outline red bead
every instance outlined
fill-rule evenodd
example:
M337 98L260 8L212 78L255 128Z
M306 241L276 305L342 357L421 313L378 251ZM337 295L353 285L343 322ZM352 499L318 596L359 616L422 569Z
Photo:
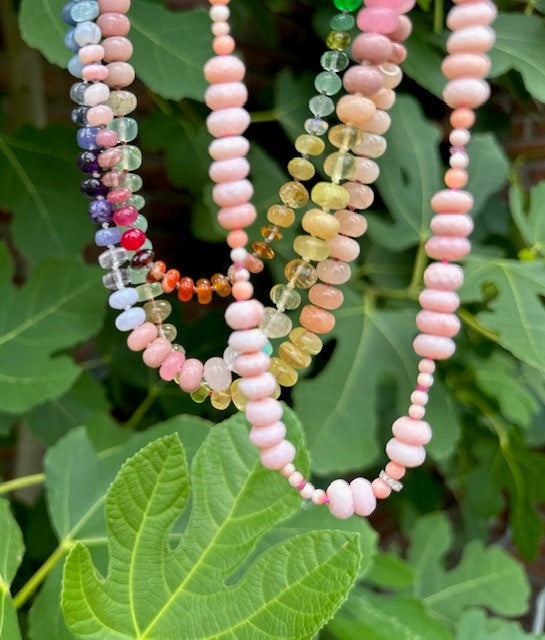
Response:
M132 193L131 189L125 188L119 188L111 191L110 192L107 197L108 201L118 204L124 203L127 199L131 197Z
M123 248L129 251L133 251L137 250L144 244L146 240L146 236L144 232L138 229L129 229L122 235L121 240L121 244Z
M139 214L138 210L134 207L130 206L123 206L118 209L114 212L113 219L116 225L121 226L129 226L133 224L136 220Z
M179 280L178 297L182 302L187 302L191 300L194 294L194 281L188 277L184 277Z

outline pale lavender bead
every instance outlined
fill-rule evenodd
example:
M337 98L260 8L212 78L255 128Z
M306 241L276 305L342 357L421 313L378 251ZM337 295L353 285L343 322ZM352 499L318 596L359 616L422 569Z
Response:
M118 330L123 331L129 331L134 329L143 324L146 319L146 313L142 307L133 307L123 312L116 318L115 323Z
M119 227L110 227L106 228L100 229L95 233L95 242L97 246L108 246L117 244L120 242L121 236L123 233L123 229Z
M121 310L134 305L138 300L138 294L135 288L122 288L110 295L109 300L109 306L112 308Z
M223 359L219 357L214 357L207 360L204 365L204 378L208 386L214 391L225 391L230 385L232 381L232 375Z
M77 43L81 47L91 44L98 44L100 41L102 36L101 31L97 24L90 21L83 22L80 22L76 27L73 35L74 39Z

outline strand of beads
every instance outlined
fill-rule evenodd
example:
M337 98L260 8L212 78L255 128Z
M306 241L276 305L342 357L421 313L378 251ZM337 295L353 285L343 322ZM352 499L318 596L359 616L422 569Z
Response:
M302 497L318 504L327 503L332 514L343 519L354 515L367 516L374 511L377 499L383 499L402 488L400 481L407 468L420 466L426 457L424 446L431 438L430 425L423 420L429 390L432 386L436 360L446 359L454 353L455 345L452 339L459 329L459 322L454 313L460 303L455 291L463 282L463 269L448 261L465 256L470 248L466 238L472 226L467 214L472 204L471 194L459 190L467 181L466 167L469 160L464 146L469 140L468 130L474 122L474 109L483 104L489 94L489 87L482 79L487 69L487 61L483 54L493 45L494 33L489 26L497 13L494 5L486 0L467 4L462 0L457 0L458 5L449 12L448 24L454 31L448 42L449 56L442 67L449 81L444 92L445 102L454 109L451 119L453 125L451 167L445 175L447 191L441 191L433 197L431 205L436 214L432 222L433 236L426 245L428 256L442 261L430 264L425 271L424 280L427 287L419 297L424 311L418 315L417 324L422 333L414 340L414 351L422 358L418 364L419 373L408 414L395 421L392 428L394 437L387 444L386 451L390 461L373 482L358 477L349 484L343 479L334 480L325 492L312 486L292 464L295 453L293 445L284 439L285 429L281 422L282 406L267 395L267 388L272 383L265 375L244 378L239 385L251 399L246 408L246 415L252 426L251 439L261 448L261 461L267 468L279 470ZM362 26L397 33L407 25L399 16L395 25L390 12L401 9L402 2L388 1L389 9L382 9L376 0L368 0ZM365 37L364 42L368 43L372 39Z

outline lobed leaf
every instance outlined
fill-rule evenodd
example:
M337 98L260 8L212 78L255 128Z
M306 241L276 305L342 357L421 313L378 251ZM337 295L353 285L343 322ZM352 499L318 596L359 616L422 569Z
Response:
M22 534L15 520L10 511L9 504L6 500L0 499L0 620L0 639L5 640L20 640L21 636L16 611L11 598L10 587L24 554L24 546Z

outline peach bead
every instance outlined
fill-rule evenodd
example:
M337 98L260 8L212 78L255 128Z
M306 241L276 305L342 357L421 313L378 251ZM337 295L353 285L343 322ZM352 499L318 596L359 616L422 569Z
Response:
M227 236L227 243L230 248L236 248L245 247L248 242L248 236L246 232L241 229L237 229L229 232Z
M253 285L249 282L236 282L232 287L232 294L236 301L244 300L250 300L253 296L254 290Z
M406 47L398 43L394 42L393 45L392 54L388 61L393 64L400 65L406 60L407 56L407 52Z
M459 238L447 236L433 236L426 242L425 247L426 252L429 257L435 259L452 261L461 259L469 254L471 250L471 246L470 241L465 238Z
M182 351L172 350L165 360L162 364L159 373L161 378L166 381L171 381L180 371L186 359L185 355Z
M239 355L234 362L233 367L233 371L243 377L249 377L258 375L268 370L270 363L270 357L262 351L257 351L257 352Z
M128 12L130 8L131 4L131 0L98 0L98 2L100 13L114 12L123 14Z
M351 237L360 237L366 232L368 225L366 219L361 215L345 209L336 211L334 215L336 219L340 221L340 231L341 233Z
M253 185L247 180L240 180L233 182L218 184L213 188L212 194L214 202L219 206L223 208L228 207L240 206L248 203L253 194Z
M275 423L282 417L283 411L282 405L276 400L272 398L265 398L263 399L249 402L246 406L245 413L247 420L255 427L263 427Z
M151 323L147 322L134 329L127 338L127 344L130 350L135 352L144 350L150 343L157 338L158 332L157 326Z
M252 353L261 350L266 345L268 340L266 335L260 329L252 329L250 330L245 330L233 331L229 337L228 342L229 346L237 353Z
M107 80L108 86L113 87L121 87L121 88L129 86L135 80L135 70L128 62L112 62L107 65L109 73Z
M249 255L248 256L245 263L246 268L253 274L261 273L264 268L264 264L262 260L255 256Z
M410 19L406 16L400 15L398 19L398 25L395 31L389 34L389 38L393 41L398 42L403 42L411 35L412 31L412 23Z
M431 198L431 208L437 213L467 213L473 206L473 198L469 192L465 191L458 191L446 189L438 192Z
M234 107L213 111L207 118L206 123L208 130L212 136L218 138L230 136L237 136L245 132L250 123L250 115L246 110L240 107Z
M371 484L373 492L377 499L385 499L389 497L391 493L391 489L388 484L381 479L377 477Z
M425 445L431 441L432 434L431 428L427 422L420 420L414 420L408 417L401 417L395 421L392 427L392 431L395 437L403 443L415 446Z
M336 110L339 118L343 123L359 126L365 125L373 116L376 111L376 107L372 101L366 97L355 95L344 95L338 101Z
M356 260L360 252L360 247L359 243L351 238L341 235L337 235L327 241L330 248L330 254L331 258L350 262Z
M447 50L450 54L470 52L468 53L483 53L491 49L495 42L495 34L493 30L487 26L482 26L469 26L451 33L448 38L446 46Z
M354 514L354 504L351 489L347 482L341 479L337 479L330 484L326 492L329 499L328 506L332 515L340 519L346 519Z
M462 53L447 56L443 61L442 66L442 73L448 80L459 78L483 78L487 76L490 71L491 65L490 57L480 54Z
M419 302L424 309L441 313L452 313L458 309L460 305L460 300L457 294L455 292L426 289L419 294Z
M165 360L172 351L172 344L166 338L158 337L150 344L148 346L145 350L142 357L144 362L148 367L155 368L159 367Z
M490 87L488 83L480 79L474 78L458 78L448 82L443 92L443 97L448 106L452 108L465 107L474 109L480 106L486 102L490 96Z
M209 145L209 152L211 156L215 161L219 161L247 155L250 147L249 141L244 136L234 136L232 137L215 140Z
M218 55L227 55L232 53L235 49L235 42L233 38L229 35L222 35L214 38L212 47L214 52Z
M497 10L495 6L492 2L485 1L483 2L474 2L453 7L449 12L447 19L447 26L452 31L461 29L468 26L485 25L491 24L495 19L497 15Z
M317 264L316 269L318 276L322 282L329 284L340 285L345 283L351 278L351 269L349 264L341 261L326 259Z
M460 321L457 316L453 314L433 312L434 311L425 310L418 313L416 317L416 324L419 330L425 333L446 337L452 337L458 334L461 328Z
M451 113L450 120L451 125L455 128L463 128L470 129L475 123L476 118L475 113L471 109L465 108L458 108Z
M349 205L355 209L363 210L369 208L372 204L374 200L374 193L372 189L366 185L355 182L345 182L343 185L344 189L348 192L350 197Z
M211 84L236 82L240 82L245 77L245 65L240 59L232 55L213 57L205 64L204 73L207 81Z
M418 355L436 360L442 360L450 358L455 353L455 343L449 338L437 336L433 336L426 334L419 334L415 339L413 343L414 350Z
M367 62L374 65L381 64L388 61L392 54L392 44L389 38L383 35L376 33L362 33L354 39L352 47L352 56L359 62Z
M371 120L365 125L366 132L381 135L385 133L389 130L391 123L391 119L387 112L382 110L377 110L375 114Z
M376 508L376 498L372 489L371 483L366 479L360 477L355 479L349 484L352 497L355 513L360 516L365 517L369 516Z
M87 121L90 126L100 126L109 124L113 120L114 116L113 112L111 108L105 105L98 105L89 109L87 113Z
M260 457L261 462L265 468L276 470L283 468L295 458L296 452L294 445L287 440L283 440L275 445L262 451Z
M276 423L263 427L255 427L250 430L249 435L250 442L255 446L263 449L265 448L269 448L277 444L283 440L286 434L286 428L283 422L276 422Z
M386 449L387 455L391 460L408 468L412 468L420 466L424 461L426 457L426 453L423 446L415 446L403 443L396 438L392 438L387 444Z
M318 283L311 287L308 294L310 302L314 305L329 310L334 310L338 308L343 304L344 298L343 292L334 287Z
M376 93L382 88L384 80L382 75L379 70L372 66L366 65L354 65L348 69L344 75L343 82L344 87L348 93L356 94L357 93L369 96Z
M248 329L257 327L263 318L264 309L262 304L255 300L244 301L232 303L226 310L225 317L227 324L233 329L239 330L244 329Z
M87 81L92 82L102 82L108 78L109 72L107 66L100 64L92 64L84 67L82 73L82 78Z
M451 189L460 189L466 186L468 181L468 176L467 172L463 169L459 168L451 168L446 171L444 180L447 187Z
M433 374L436 369L436 365L434 361L426 358L419 361L418 368L419 372L422 373Z
M248 94L245 84L238 82L232 83L221 83L209 86L205 94L205 102L210 109L215 110L236 107L241 107L247 102Z
M86 45L79 50L78 55L81 62L85 64L89 64L101 61L104 58L105 52L104 48L100 45Z
M105 51L104 60L109 63L119 61L124 62L131 58L133 51L133 45L127 38L120 36L113 36L115 37L110 37L103 40L102 45Z
M392 89L384 88L377 93L370 97L373 102L377 108L384 110L390 110L395 103L396 97L396 93Z
M406 470L404 466L394 462L389 462L385 468L386 473L394 480L401 480L405 476Z
M96 23L99 27L104 38L115 36L126 36L130 30L130 22L126 16L116 12L106 12L98 16Z
M313 305L307 305L303 307L300 316L300 321L301 325L313 333L322 334L327 334L335 327L335 317L329 312Z
M179 385L182 390L188 393L196 392L200 387L203 378L204 366L198 359L192 358L186 360L182 366L179 375Z
M378 179L380 171L378 165L372 160L368 158L355 156L355 172L352 179L357 182L360 182L364 184L369 184L373 183Z
M458 289L462 286L464 278L463 270L458 265L452 264L443 264L435 262L429 265L424 272L424 281L426 286L432 289L443 291L454 291Z
M219 225L226 229L238 229L250 226L255 221L257 214L255 207L250 203L246 203L241 205L221 208L217 217Z
M250 170L250 166L246 158L241 157L212 163L209 170L210 178L217 183L231 182L241 180L247 177Z

